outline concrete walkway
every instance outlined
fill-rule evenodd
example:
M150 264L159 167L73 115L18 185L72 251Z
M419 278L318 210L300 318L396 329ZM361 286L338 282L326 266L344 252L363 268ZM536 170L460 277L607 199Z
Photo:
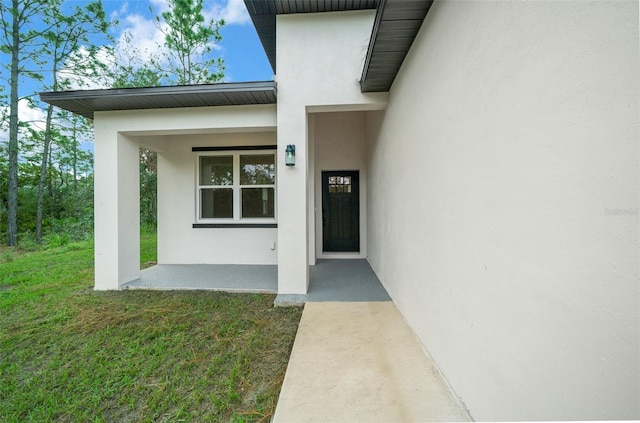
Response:
M392 302L319 302L306 304L294 344L273 422L403 422L470 421L469 416L443 381L431 360Z

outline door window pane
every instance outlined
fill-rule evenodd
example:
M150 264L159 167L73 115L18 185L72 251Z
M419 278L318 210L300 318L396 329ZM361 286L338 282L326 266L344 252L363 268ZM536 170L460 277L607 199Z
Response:
M329 176L328 179L328 188L330 193L352 193L351 184L351 177L345 176L347 177L339 176Z
M233 188L215 188L213 189L201 189L201 218L233 218Z
M273 154L268 154L264 155L240 155L240 185L270 185L275 184L275 158Z
M233 156L200 156L200 185L233 185Z
M242 218L268 217L274 217L274 211L275 197L273 188L244 188L241 190L242 194Z

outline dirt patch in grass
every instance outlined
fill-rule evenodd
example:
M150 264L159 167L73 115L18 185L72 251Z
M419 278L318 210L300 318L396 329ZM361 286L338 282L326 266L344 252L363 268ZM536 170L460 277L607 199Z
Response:
M92 262L92 255L84 247L53 252L40 252L21 255L3 265L3 276L8 275L7 285L12 289L0 292L0 421L55 421L68 422L103 421L134 422L217 421L269 421L274 410L302 310L298 308L273 308L274 295L241 294L195 291L152 291L94 292L91 288L92 273L85 270ZM49 263L45 272L34 270L40 263Z

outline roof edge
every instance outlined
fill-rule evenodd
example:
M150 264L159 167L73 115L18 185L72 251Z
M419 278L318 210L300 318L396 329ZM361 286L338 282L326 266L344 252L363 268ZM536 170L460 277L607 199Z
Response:
M47 92L39 92L40 99L45 102L55 99L62 98L66 99L83 98L90 98L108 95L120 96L161 95L175 95L196 93L200 94L251 91L269 91L278 89L276 81L252 81L250 82L229 82L209 84L144 87L109 88L85 90L51 91Z
M93 120L95 112L131 110L144 110L165 108L224 106L236 106L274 104L277 102L277 83L273 81L255 81L192 85L121 88L44 92L39 93L41 101Z
M380 0L380 3L376 11L376 13L367 51L367 53L364 64L361 77L360 79L361 91L364 92L364 86L367 79L370 64L378 33L379 26L382 19L383 11L386 5L387 0Z

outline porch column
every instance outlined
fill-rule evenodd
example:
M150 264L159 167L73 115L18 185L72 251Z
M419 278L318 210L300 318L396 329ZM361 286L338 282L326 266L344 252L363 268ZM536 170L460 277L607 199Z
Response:
M137 139L120 134L108 125L107 119L96 116L95 125L94 213L95 271L95 290L118 290L122 284L137 279L140 275L139 194L139 145Z
M280 102L279 96L278 111L278 168L277 187L278 209L278 294L306 294L308 289L308 275L307 186L308 158L306 113L305 108L298 105L289 104L285 101ZM295 166L289 167L285 166L285 149L288 144L294 144L296 149L295 156Z

